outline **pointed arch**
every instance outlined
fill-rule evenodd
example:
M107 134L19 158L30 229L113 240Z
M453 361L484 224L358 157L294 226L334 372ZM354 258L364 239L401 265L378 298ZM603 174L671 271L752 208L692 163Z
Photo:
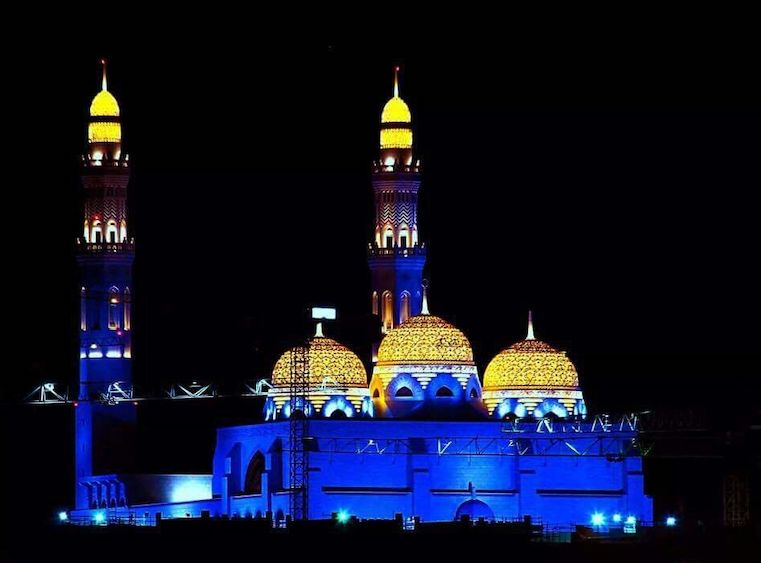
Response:
M372 312L375 316L379 314L379 300L378 293L377 291L373 291L372 296Z
M402 323L408 319L411 315L411 305L410 303L411 297L409 292L405 290L401 293L400 298L400 323Z
M85 331L87 330L87 292L85 287L83 285L80 292L80 330Z
M107 222L106 235L106 242L111 243L117 243L119 239L116 221L111 220Z
M123 327L125 331L131 330L131 293L129 287L126 287L124 291L123 302Z
M383 327L385 331L389 331L394 327L394 323L393 319L394 315L393 297L390 291L385 291L383 294L383 313L382 317Z
M121 219L120 227L119 242L126 242L127 236L127 224L125 219Z
M394 244L394 239L392 227L388 226L385 229L383 239L383 244L384 248L393 248Z
M108 326L109 330L116 330L120 328L119 307L121 301L118 287L112 286L108 292L108 301L107 305L108 309Z
M254 455L249 463L246 473L244 485L244 494L262 494L262 475L264 474L266 467L265 457L261 451L257 451Z
M94 220L92 226L90 240L91 243L99 243L103 242L103 234L102 227L100 221Z

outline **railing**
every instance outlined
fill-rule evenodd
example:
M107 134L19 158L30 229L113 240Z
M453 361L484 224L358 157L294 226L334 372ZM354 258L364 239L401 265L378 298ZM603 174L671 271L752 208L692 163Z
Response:
M373 164L373 173L419 173L421 168L419 163L409 165L398 163L390 164L386 164L376 161Z
M97 242L95 243L83 242L79 238L77 242L79 251L91 254L116 253L129 252L134 252L134 241L124 242Z
M425 246L421 245L410 247L402 247L396 246L392 248L381 248L371 244L368 248L368 251L371 256L426 256L427 250Z

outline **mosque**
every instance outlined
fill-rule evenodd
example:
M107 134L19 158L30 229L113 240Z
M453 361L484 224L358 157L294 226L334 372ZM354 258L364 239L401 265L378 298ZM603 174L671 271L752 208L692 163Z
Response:
M636 421L625 416L619 420L588 415L575 367L565 353L536 338L530 313L525 340L508 345L489 364L480 378L468 337L447 320L431 313L422 277L427 253L417 225L417 204L421 178L420 160L415 159L411 110L400 96L397 76L392 95L381 112L379 158L372 166L372 185L375 196L375 229L367 250L372 282L370 303L382 326L383 338L374 352L371 378L357 354L325 333L320 322L310 340L285 351L273 367L267 388L262 422L218 429L212 475L140 475L133 466L132 438L137 416L131 399L131 276L134 248L127 222L128 155L122 150L120 108L108 87L104 62L102 88L91 103L87 151L80 166L85 193L83 228L76 255L81 269L80 392L76 411L75 504L68 517L72 522L103 523L117 519L149 524L157 518L218 517L267 517L277 521L329 518L338 513L370 519L417 518L423 521L535 519L554 526L622 521L644 523L653 521L652 499L645 495Z

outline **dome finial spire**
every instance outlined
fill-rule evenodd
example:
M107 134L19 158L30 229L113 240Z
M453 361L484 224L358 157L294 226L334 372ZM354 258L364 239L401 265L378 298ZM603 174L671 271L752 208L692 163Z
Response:
M535 340L534 330L533 325L533 319L532 312L530 309L528 312L528 325L527 334L525 340Z
M428 304L428 299L427 292L429 284L428 280L423 280L422 287L422 296L421 315L430 315Z
M400 67L396 66L394 70L394 97L399 97L399 78L398 78Z
M102 68L102 90L107 91L107 76L106 59L102 58L100 62L101 62Z

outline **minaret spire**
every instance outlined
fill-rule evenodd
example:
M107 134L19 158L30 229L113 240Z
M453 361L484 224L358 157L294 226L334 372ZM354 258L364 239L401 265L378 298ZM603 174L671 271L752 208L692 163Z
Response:
M525 340L535 340L534 330L533 325L532 311L530 309L528 312L528 325L527 334Z
M102 72L102 90L107 90L107 75L106 60L104 57L102 60L101 58Z
M421 315L430 315L427 296L428 284L427 280L424 280L422 287L422 298Z
M398 77L399 71L400 70L399 66L396 66L394 70L394 97L399 97L399 81Z

